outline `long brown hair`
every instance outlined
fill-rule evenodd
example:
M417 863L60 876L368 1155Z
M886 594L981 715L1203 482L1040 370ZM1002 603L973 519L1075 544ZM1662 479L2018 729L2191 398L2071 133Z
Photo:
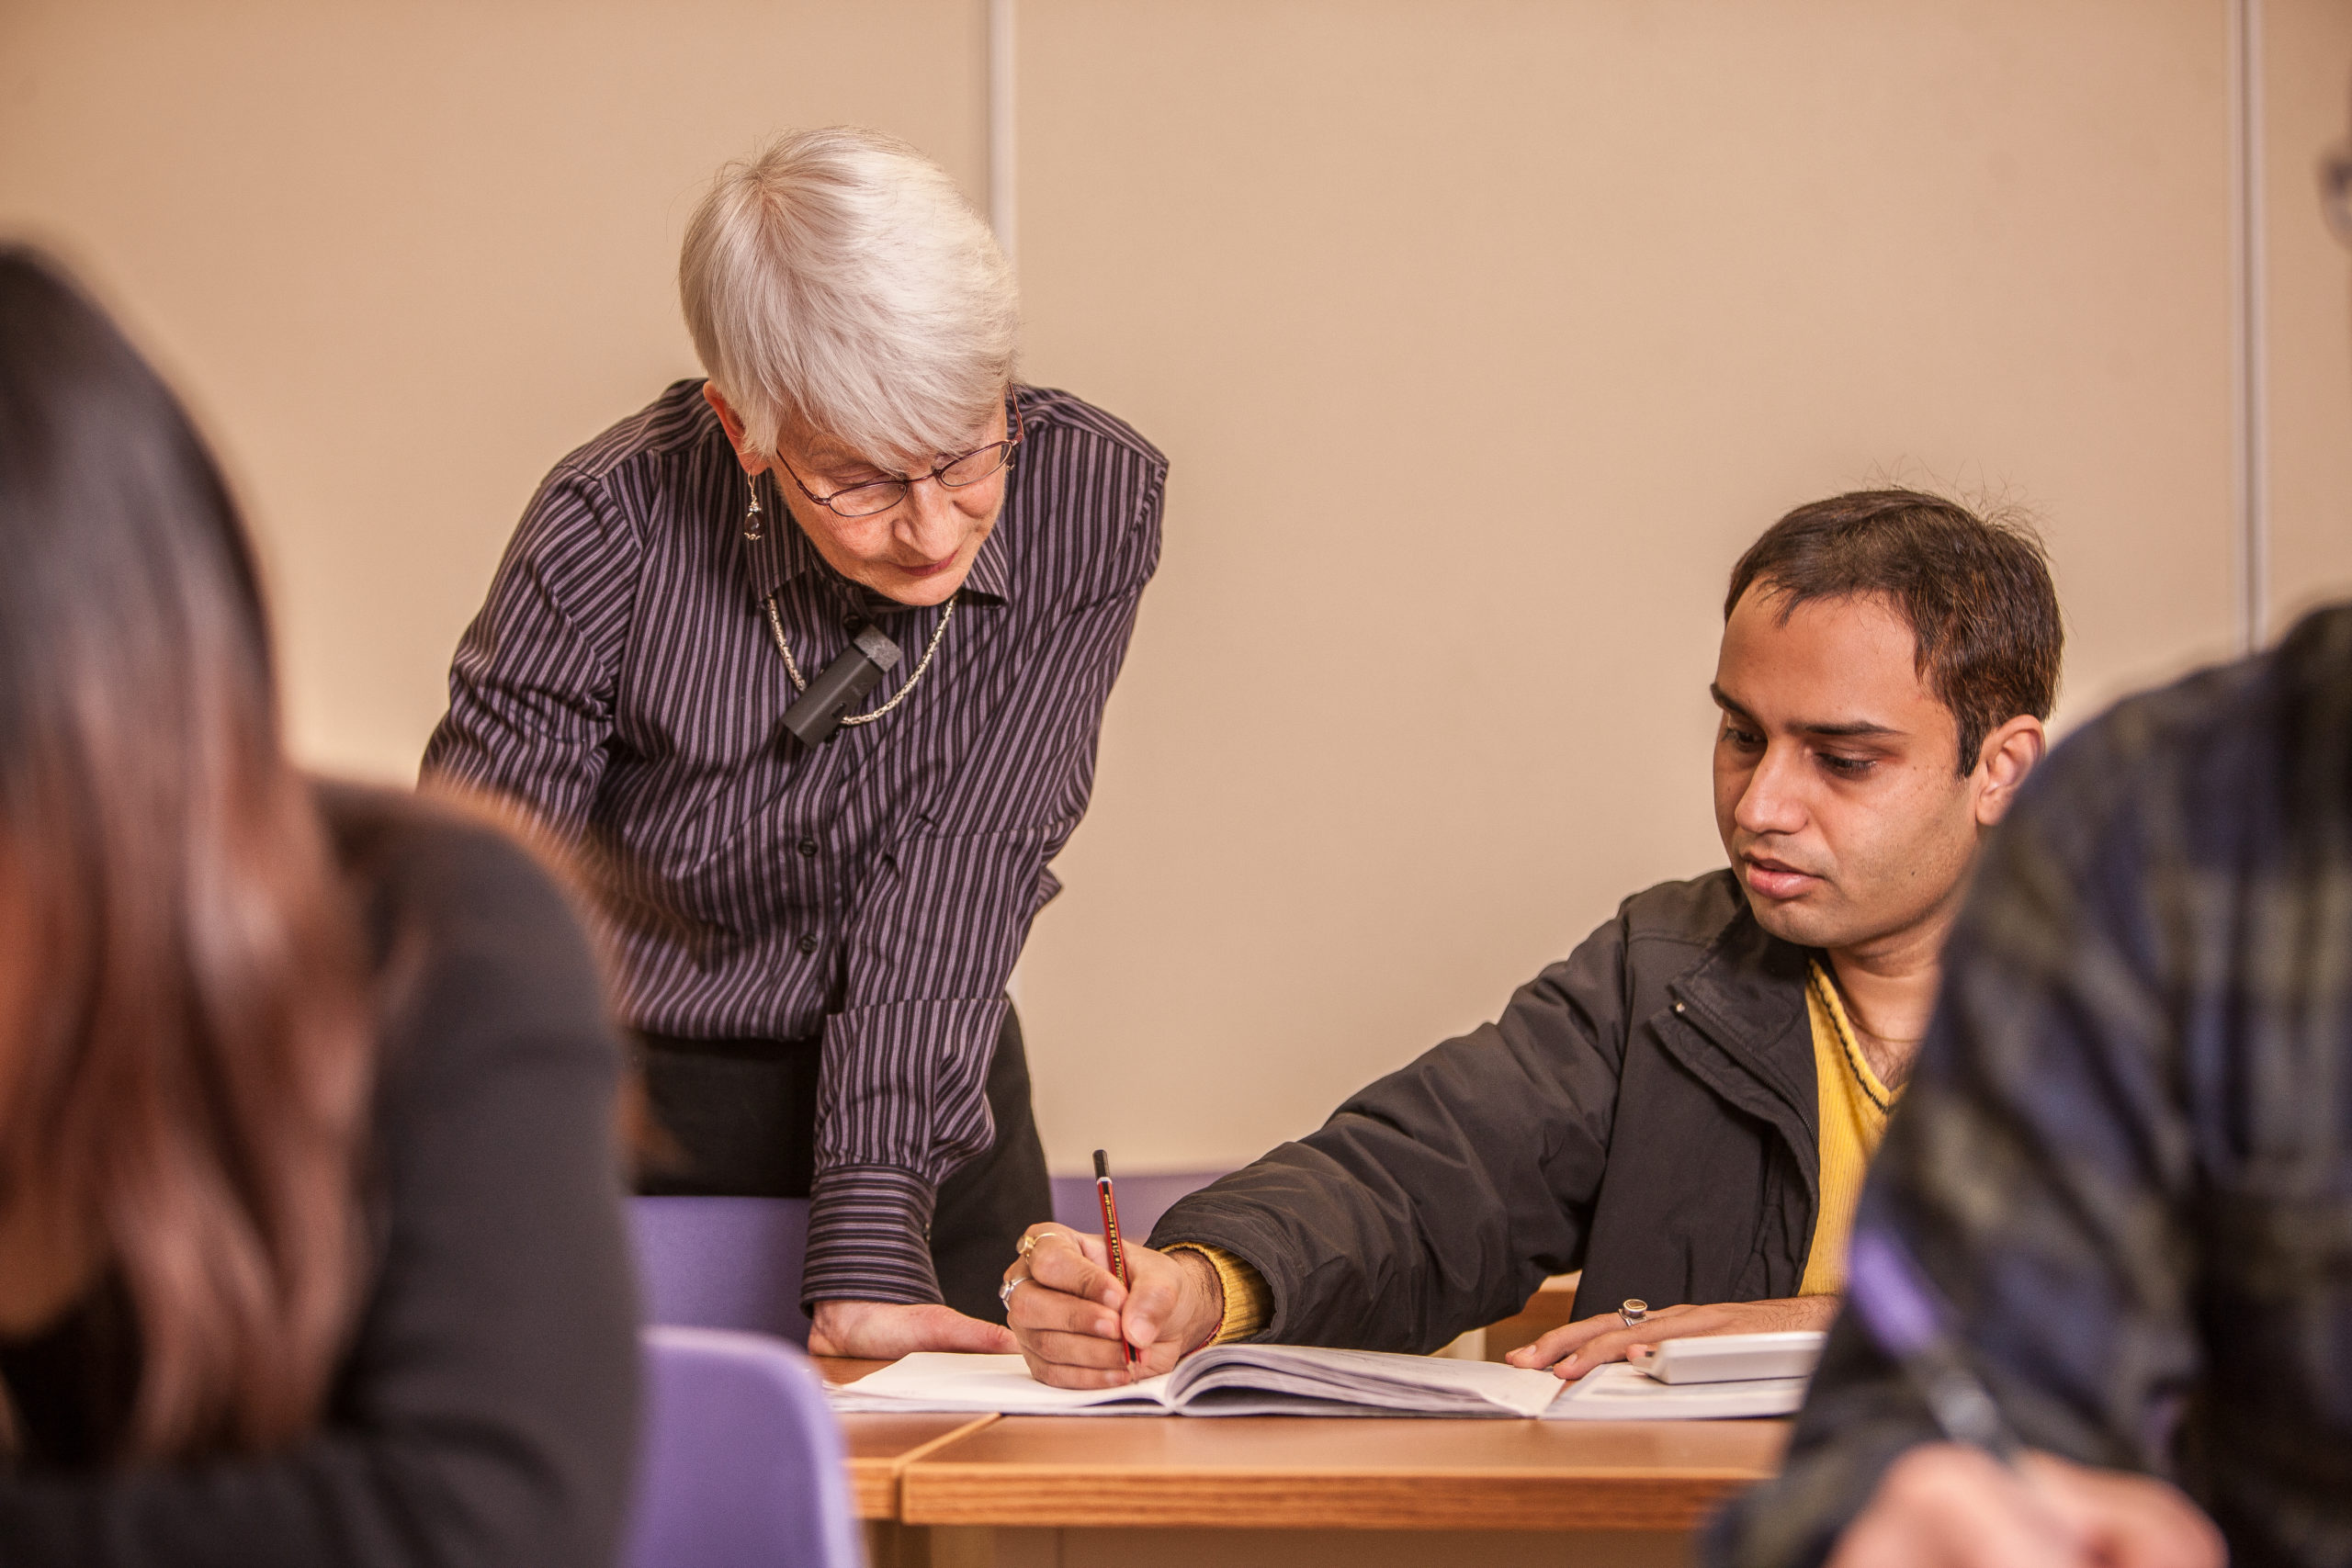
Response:
M310 787L285 759L262 603L253 558L223 479L179 404L102 313L29 253L0 249L0 926L13 936L0 954L0 1211L75 1238L101 1280L119 1280L136 1318L138 1380L119 1460L181 1459L282 1446L317 1422L356 1304L363 1246L356 1195L374 1052L362 935Z

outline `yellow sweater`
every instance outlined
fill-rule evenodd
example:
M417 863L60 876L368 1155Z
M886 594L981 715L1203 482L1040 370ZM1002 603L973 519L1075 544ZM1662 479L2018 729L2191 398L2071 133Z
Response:
M1800 1288L1800 1294L1836 1294L1843 1291L1847 1247L1863 1175L1883 1135L1889 1110L1896 1096L1879 1080L1856 1042L1836 987L1817 961L1811 965L1807 992L1818 1089L1819 1148L1819 1205L1815 1231Z
M1169 1252L1193 1251L1209 1260L1218 1276L1224 1300L1223 1316L1216 1331L1206 1344L1220 1345L1251 1337L1263 1330L1271 1315L1271 1293L1258 1271L1250 1263L1223 1249L1206 1244L1176 1243Z

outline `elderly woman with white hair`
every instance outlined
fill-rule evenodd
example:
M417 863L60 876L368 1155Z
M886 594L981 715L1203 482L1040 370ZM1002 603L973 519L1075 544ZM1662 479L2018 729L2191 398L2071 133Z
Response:
M683 382L558 464L529 505L452 667L450 707L424 759L426 782L501 795L581 854L607 919L624 1020L638 1032L659 1156L642 1178L649 1191L810 1197L804 1292L819 1352L887 1357L920 1348L1012 1349L995 1290L1023 1226L1051 1212L1019 1029L1003 989L1035 914L1059 886L1048 868L1088 806L1100 720L1158 553L1166 459L1124 423L1067 394L1013 381L1018 303L1008 267L989 233L941 170L905 144L860 130L798 132L721 173L689 225L680 273L684 312L708 380Z

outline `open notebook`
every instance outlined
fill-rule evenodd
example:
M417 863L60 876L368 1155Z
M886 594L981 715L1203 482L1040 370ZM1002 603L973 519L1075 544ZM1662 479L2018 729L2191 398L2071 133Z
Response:
M1770 1416L1793 1413L1802 1403L1807 1380L1803 1376L1668 1383L1624 1363L1605 1366L1566 1386L1550 1373L1494 1363L1390 1353L1240 1343L1200 1352L1172 1372L1112 1390L1064 1390L1035 1382L1019 1355L916 1353L851 1385L829 1390L833 1407L842 1413L935 1411L1023 1415L1276 1415L1510 1417L1585 1420L1658 1420Z
M839 1412L940 1411L1026 1415L1274 1415L1525 1417L1543 1414L1563 1387L1551 1374L1494 1363L1379 1352L1265 1345L1228 1345L1196 1353L1173 1371L1115 1389L1060 1390L1033 1381L1021 1356L918 1352L830 1394Z

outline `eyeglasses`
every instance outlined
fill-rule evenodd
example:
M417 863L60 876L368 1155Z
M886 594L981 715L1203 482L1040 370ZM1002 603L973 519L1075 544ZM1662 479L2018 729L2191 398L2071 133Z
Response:
M953 457L923 475L865 481L821 496L809 489L789 464L777 459L807 499L842 516L854 518L876 515L893 509L906 499L913 485L925 477L947 488L963 488L978 483L1008 467L1024 434L1017 400L1012 406L1014 427L1010 439L989 444Z
M2319 171L2323 209L2329 225L2338 240L2352 246L2352 139L2337 143L2323 156Z

